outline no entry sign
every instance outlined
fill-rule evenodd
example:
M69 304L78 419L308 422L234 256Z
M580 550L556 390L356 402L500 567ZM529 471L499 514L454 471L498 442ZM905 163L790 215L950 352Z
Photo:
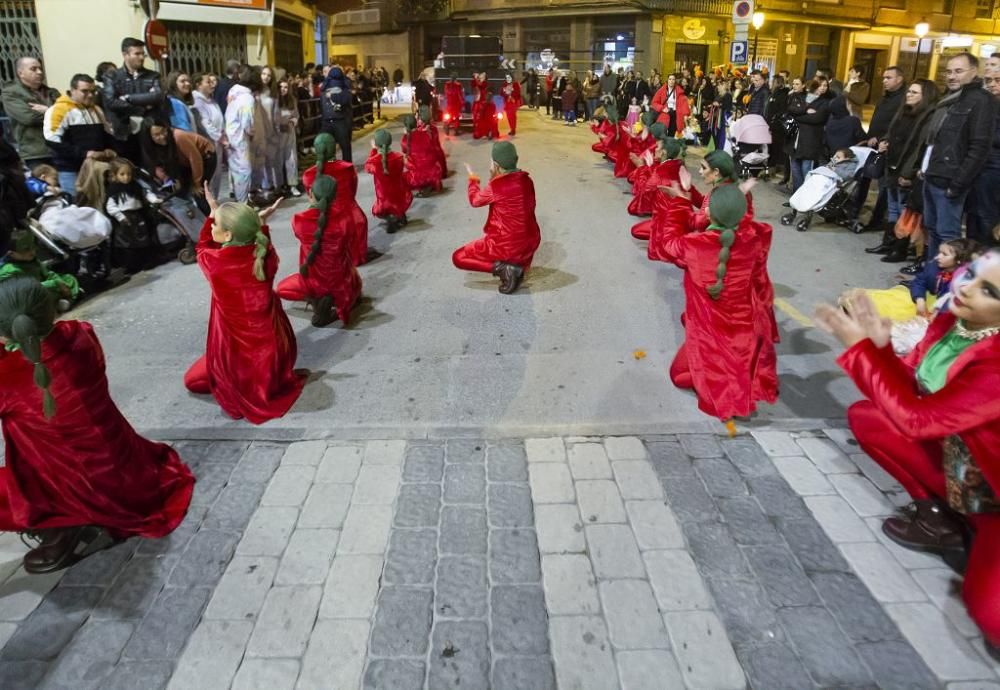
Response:
M144 38L149 56L154 60L159 60L167 56L169 46L167 26L162 22L154 19L147 21L144 30Z

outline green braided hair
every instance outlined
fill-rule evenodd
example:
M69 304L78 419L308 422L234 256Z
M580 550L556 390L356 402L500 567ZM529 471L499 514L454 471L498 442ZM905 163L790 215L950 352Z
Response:
M416 127L416 120L412 114L408 114L402 118L402 122L408 136ZM403 152L408 154L408 149ZM409 149L409 145L405 148ZM409 137L408 138L408 144L409 142Z
M418 117L420 122L424 124L431 124L431 112L430 107L426 105L423 105L418 108Z
M605 107L607 119L613 126L614 124L615 138L616 143L620 136L620 126L619 128L620 116L616 104L613 102L609 102Z
M317 227L313 237L313 241L306 259L300 267L300 274L304 277L308 275L308 269L320 250L330 208L336 198L337 188L337 180L325 175L317 175L310 193L314 201L312 207L320 210L317 222Z
M317 175L322 174L325 167L325 163L335 159L336 149L336 142L332 135L328 133L321 133L314 138L313 146L316 157L316 169Z
M227 202L220 205L214 215L219 226L232 234L232 239L226 246L245 246L255 244L254 255L253 274L257 280L262 282L266 280L264 264L270 242L267 236L263 233L261 221L257 212L245 204L234 202Z
M658 115L655 111L649 110L643 113L641 117L641 121L644 126L648 129L655 123L657 123Z
M664 150L668 159L683 159L686 151L686 144L683 140L667 136L662 141Z
M7 340L7 349L13 350L18 349L34 366L33 377L35 385L43 390L43 413L48 420L56 414L56 407L54 398L49 390L52 376L42 361L42 341L53 329L56 313L55 296L34 278L19 275L0 282L0 335Z
M383 170L385 174L389 174L389 166L388 162L392 138L391 134L388 130L383 128L375 132L374 139L375 144L381 155Z
M737 176L735 163L731 155L722 150L716 150L711 152L705 157L705 161L708 165L710 169L715 169L719 171L721 178L716 184L721 184L725 182L737 183L739 181Z
M747 210L747 202L745 196L737 185L722 185L714 189L711 193L709 203L709 214L711 223L707 229L719 231L719 240L721 245L716 272L717 282L706 289L712 300L718 300L724 286L724 280L727 270L727 264L730 258L732 246L736 237L736 230Z

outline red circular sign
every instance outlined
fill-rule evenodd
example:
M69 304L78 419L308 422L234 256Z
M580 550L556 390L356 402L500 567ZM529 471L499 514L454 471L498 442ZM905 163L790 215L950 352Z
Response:
M151 19L146 22L144 30L144 39L149 56L155 60L159 60L167 56L168 52L168 31L165 24L155 19Z
M744 1L737 4L735 12L737 16L742 18L750 16L751 10L751 3Z

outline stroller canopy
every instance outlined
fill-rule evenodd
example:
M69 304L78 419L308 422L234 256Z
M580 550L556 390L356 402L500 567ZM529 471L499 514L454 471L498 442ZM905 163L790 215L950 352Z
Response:
M730 128L730 134L734 141L738 143L749 144L772 144L772 139L770 129L766 121L762 116L754 114L748 114L733 122Z

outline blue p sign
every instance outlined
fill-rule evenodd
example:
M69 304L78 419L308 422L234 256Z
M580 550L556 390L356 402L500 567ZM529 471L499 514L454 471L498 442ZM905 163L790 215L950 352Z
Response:
M732 41L730 48L730 62L734 65L743 65L747 63L748 51L748 41Z

